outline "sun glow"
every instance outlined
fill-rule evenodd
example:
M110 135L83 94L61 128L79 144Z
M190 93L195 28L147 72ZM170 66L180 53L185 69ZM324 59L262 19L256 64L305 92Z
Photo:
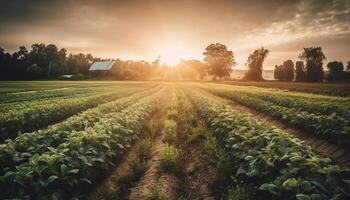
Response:
M161 61L161 62L168 65L174 66L180 62L182 58L183 59L186 59L188 56L188 52L185 50L187 49L176 47L169 47L162 51L161 55L160 53Z

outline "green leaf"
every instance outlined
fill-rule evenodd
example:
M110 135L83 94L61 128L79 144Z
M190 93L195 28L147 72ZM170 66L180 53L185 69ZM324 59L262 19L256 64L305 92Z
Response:
M303 194L299 194L297 195L296 196L297 200L311 200L311 197L307 195Z
M268 191L273 194L278 195L278 191L279 189L275 184L269 183L268 184L264 184L259 187L260 190L264 190Z
M53 175L49 177L47 182L50 183L51 183L57 179L58 177L59 176Z
M73 169L71 170L70 170L66 173L70 173L77 174L79 171L79 169Z
M298 180L294 178L289 178L291 179L287 179L283 184L283 187L296 187L298 185L299 181Z
M80 181L85 182L89 184L93 184L92 183L89 179L85 178L81 179L80 180Z

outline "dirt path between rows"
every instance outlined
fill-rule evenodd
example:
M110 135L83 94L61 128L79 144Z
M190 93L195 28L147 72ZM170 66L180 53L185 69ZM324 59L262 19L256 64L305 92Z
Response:
M106 180L98 186L98 188L86 199L91 200L103 200L112 199L113 195L113 189L117 188L118 184L118 178L120 177L128 171L129 167L129 163L137 158L137 153L139 145L141 141L141 137L140 139L137 139L130 149L129 149L118 163L120 163L114 169Z
M158 187L161 192L171 199L176 199L177 195L178 188L180 184L179 180L173 175L169 174L162 174L160 167L160 152L164 144L163 141L163 135L158 135L155 140L152 146L152 154L150 159L147 164L147 170L144 175L134 188L132 188L128 199L133 200L137 200L146 199L151 192L154 188Z
M350 166L350 150L343 147L337 145L326 140L304 132L298 129L284 123L268 115L243 105L233 100L226 99L212 94L208 92L204 91L200 89L199 91L205 94L213 97L230 105L232 108L252 115L252 117L262 120L282 130L286 133L290 135L303 141L307 145L311 146L313 150L323 157L327 157L332 159L338 163L343 165Z
M198 143L187 144L181 149L186 153L184 157L184 169L186 176L185 178L187 194L187 199L196 200L214 200L214 197L209 188L215 178L215 170L211 167L209 163L209 159L207 153L204 148L203 144L200 142L196 142Z

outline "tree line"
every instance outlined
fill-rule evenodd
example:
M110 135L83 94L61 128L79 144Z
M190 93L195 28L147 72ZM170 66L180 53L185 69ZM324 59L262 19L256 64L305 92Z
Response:
M229 77L237 64L233 52L227 49L225 45L218 43L207 45L203 53L205 60L183 60L175 66L169 66L161 64L160 57L152 62L143 61L123 60L117 59L115 67L103 74L103 78L107 76L120 80L186 80L203 79L209 75L213 80ZM92 63L97 61L112 60L110 59L103 59L87 54L82 53L74 54L68 54L66 48L59 49L55 44L32 44L30 51L23 46L19 47L19 50L13 53L6 52L0 46L0 80L21 80L44 79L56 78L61 75L68 74L83 76L88 76L90 67ZM275 65L274 76L276 80L284 81L321 82L325 80L330 82L350 80L350 61L345 68L342 62L334 61L327 63L328 72L324 72L323 67L323 62L326 58L320 47L310 47L305 49L299 56L300 60L294 64L292 60L287 60L281 65ZM262 72L263 70L263 64L270 51L262 47L253 51L249 56L246 63L247 70L243 79L248 80L260 81L263 80Z
M63 74L78 74L87 75L92 62L98 61L104 59L94 57L90 54L79 53L77 54L67 54L67 50L65 48L59 49L56 45L52 44L46 45L42 43L40 44L33 44L29 50L24 46L19 47L19 50L12 53L7 52L2 48L0 46L0 69L1 71L0 80L26 80L37 79L54 78Z
M326 66L328 70L325 72L323 69L323 62L326 58L323 52L321 47L311 47L307 48L304 48L304 50L299 56L299 58L305 61L305 66L303 61L297 61L294 68L294 62L290 60L285 61L282 65L276 65L274 71L274 76L276 80L283 81L292 81L294 80L298 82L322 82L325 80L329 82L341 82L350 81L350 61L348 62L346 67L344 67L343 63L338 61L333 61L329 62Z

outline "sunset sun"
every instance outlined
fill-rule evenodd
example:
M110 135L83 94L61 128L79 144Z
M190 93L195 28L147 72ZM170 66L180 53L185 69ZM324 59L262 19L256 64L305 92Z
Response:
M188 57L188 53L187 53L186 49L178 47L168 47L164 49L160 55L161 59L161 62L168 65L174 66L180 62L182 58L183 59L184 59Z

